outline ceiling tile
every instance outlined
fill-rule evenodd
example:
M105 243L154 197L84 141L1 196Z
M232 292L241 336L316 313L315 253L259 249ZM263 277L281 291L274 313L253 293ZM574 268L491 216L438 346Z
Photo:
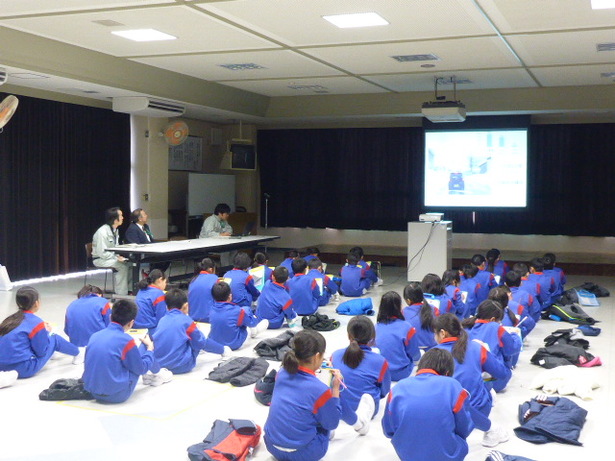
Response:
M263 0L239 0L235 1L199 4L198 7L229 19L252 29L273 37L290 46L304 46L324 44L401 40L493 34L493 30L471 0L438 0L404 1L382 0L292 0L279 1ZM340 29L323 19L322 15L328 15L357 12L376 12L391 24L385 26L345 29Z
M165 4L173 3L173 0L95 0L97 1L88 0L0 0L0 17L16 15L21 15L37 13L37 14L46 13L85 10L107 8L127 7L151 5L156 4Z
M134 58L135 61L189 75L206 80L220 81L231 80L243 80L267 78L284 78L314 76L331 76L343 74L341 72L311 59L289 50L276 50L274 51L261 51L234 53L155 57ZM259 65L265 68L250 70L239 70L233 71L220 65L251 63Z
M591 65L577 66L551 67L531 68L532 73L538 78L542 85L547 86L558 86L605 85L615 85L615 78L602 77L601 73L615 73L615 63L608 65Z
M219 21L186 6L172 6L154 8L121 10L121 11L44 16L18 19L0 20L1 25L116 56L153 55L159 54L266 48L276 47L271 42ZM113 35L110 31L151 28L176 36L178 40L150 42L135 42ZM107 27L92 22L100 20L114 20L125 26Z

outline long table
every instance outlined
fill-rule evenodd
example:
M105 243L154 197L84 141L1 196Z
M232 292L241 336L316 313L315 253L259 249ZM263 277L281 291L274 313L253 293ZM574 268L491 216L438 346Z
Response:
M136 293L136 286L140 279L140 265L146 263L172 261L182 259L202 259L211 253L253 248L258 247L260 243L271 241L280 238L279 236L266 236L256 235L237 238L226 237L171 241L148 244L126 244L109 248L105 251L110 251L127 258L133 263L133 293Z

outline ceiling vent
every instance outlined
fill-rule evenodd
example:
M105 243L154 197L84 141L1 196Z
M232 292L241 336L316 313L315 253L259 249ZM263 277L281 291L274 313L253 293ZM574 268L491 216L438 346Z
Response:
M7 80L8 76L8 74L5 68L0 67L0 85L4 84Z
M180 104L172 102L160 100L144 96L136 96L132 97L114 97L112 106L114 112L119 112L150 117L174 117L183 115L185 111L185 107Z
M434 61L439 61L440 59L439 57L433 54L416 54L414 55L401 55L391 56L391 58L399 62L413 62Z
M596 45L596 48L598 52L607 51L615 51L615 43L600 43Z

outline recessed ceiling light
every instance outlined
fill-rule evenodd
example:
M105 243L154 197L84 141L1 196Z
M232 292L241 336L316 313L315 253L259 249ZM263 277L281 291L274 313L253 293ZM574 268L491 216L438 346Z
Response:
M10 77L14 78L23 79L47 79L51 77L32 73L26 73L22 72L20 73L9 73Z
M122 37L128 39L139 42L154 41L173 40L177 39L177 37L158 31L154 29L138 29L134 30L112 31L111 33Z
M323 16L324 19L340 28L351 28L364 27L388 25L390 23L376 13L372 12L360 13L344 14L330 15Z
M591 0L591 3L592 9L608 9L615 8L615 0Z

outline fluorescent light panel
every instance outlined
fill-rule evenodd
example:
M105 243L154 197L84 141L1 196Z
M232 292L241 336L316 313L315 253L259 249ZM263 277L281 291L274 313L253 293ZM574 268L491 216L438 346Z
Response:
M591 0L591 3L592 9L610 9L615 8L615 0Z
M113 31L111 33L122 37L131 40L139 42L156 41L173 40L177 39L177 37L158 31L154 29L137 29L133 30Z
M348 14L326 15L322 17L329 22L340 28L351 28L366 27L387 25L390 23L375 12L369 12L367 13L354 13Z

